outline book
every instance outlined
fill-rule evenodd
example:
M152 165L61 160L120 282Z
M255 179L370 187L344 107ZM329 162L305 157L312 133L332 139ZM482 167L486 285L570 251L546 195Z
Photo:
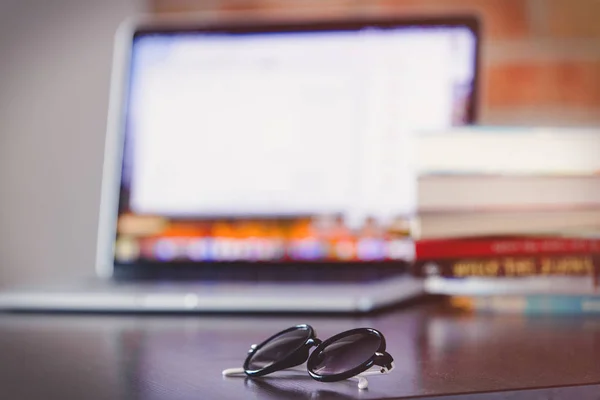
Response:
M452 238L469 236L532 235L562 235L568 231L597 230L600 225L600 206L592 208L574 208L568 209L536 208L525 210L500 209L496 210L475 210L451 211L421 212L415 217L411 231L415 239Z
M600 237L594 237L542 235L524 235L522 236L503 236L471 237L424 239L415 241L415 255L417 259L433 259L488 256L500 256L531 255L542 254L547 255L577 253L589 253L600 252Z
M419 132L415 140L415 168L419 175L443 173L465 174L510 175L573 175L592 174L600 172L600 141L599 128L505 127L495 126L471 126L469 127L457 127L436 131Z
M579 315L586 314L600 315L600 295L524 295L520 296L454 296L449 298L449 303L453 308L470 311L489 313L504 313L534 315L546 314Z
M424 287L426 292L431 294L446 295L479 296L494 295L518 295L541 294L568 294L572 295L593 294L597 293L596 283L592 276L547 276L496 277L469 277L461 278L437 276L429 276L424 281Z
M458 278L475 277L513 277L536 276L595 276L600 267L600 254L587 253L579 254L558 254L550 255L544 254L513 256L470 257L435 259L417 259L412 263L413 274L417 276L437 276Z
M485 212L503 210L527 211L544 209L549 210L589 209L600 208L600 174L582 175L555 175L487 175L483 174L463 175L446 175L419 176L417 189L418 207L419 212L444 211L468 211Z
M552 234L567 230L580 230L600 227L600 159L597 155L600 151L600 128L548 128L475 126L420 132L415 139L415 169L418 175L417 196L418 214L413 225L414 237L418 239L485 235Z

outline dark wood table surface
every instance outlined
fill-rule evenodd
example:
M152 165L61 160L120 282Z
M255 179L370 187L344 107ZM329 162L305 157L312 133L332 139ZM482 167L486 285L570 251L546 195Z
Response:
M360 399L424 398L453 400L540 399L600 399L600 320L588 317L536 317L454 314L435 302L429 302L369 316L327 316L291 315L283 316L197 315L193 316L137 315L6 314L0 315L0 392L5 399ZM369 378L370 385L367 391L359 391L355 382L319 383L304 375L293 377L277 375L257 380L221 377L223 368L240 366L250 345L282 329L298 323L308 323L314 326L321 339L347 329L367 326L379 329L386 335L389 352L394 356L396 367L390 374Z

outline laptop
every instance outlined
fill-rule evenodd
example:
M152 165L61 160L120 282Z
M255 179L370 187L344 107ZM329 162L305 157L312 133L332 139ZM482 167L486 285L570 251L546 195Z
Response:
M408 275L408 267L415 253L410 231L417 207L416 176L411 159L414 132L472 124L476 119L479 40L479 23L476 17L446 17L442 18L347 19L294 22L224 20L216 21L139 18L124 22L117 32L103 178L95 279L83 283L6 291L0 294L0 310L167 312L253 311L264 312L366 312L423 295L423 282Z

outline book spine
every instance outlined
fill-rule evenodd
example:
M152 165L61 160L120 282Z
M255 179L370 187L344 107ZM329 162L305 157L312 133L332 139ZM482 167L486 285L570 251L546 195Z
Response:
M516 255L520 256L542 254L595 253L600 253L600 238L589 239L575 238L522 238L460 239L432 239L416 240L415 245L416 258L431 259L467 257Z
M524 296L481 296L477 297L463 296L456 296L449 298L450 305L454 308L469 311L488 313L504 313L534 315L543 314L562 314L569 315L592 314L600 315L600 297L594 296L552 295L528 295Z
M569 255L546 255L524 256L488 257L468 257L452 259L417 259L413 264L412 273L417 276L437 276L457 278L476 277L498 277L551 276L593 276L600 265L600 254L571 254Z

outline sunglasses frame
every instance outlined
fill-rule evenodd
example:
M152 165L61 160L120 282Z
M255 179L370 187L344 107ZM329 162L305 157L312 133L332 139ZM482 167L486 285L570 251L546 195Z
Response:
M364 372L376 365L382 367L382 373L385 369L392 370L393 357L386 351L386 342L382 333L375 329L371 328L357 328L342 332L333 336L319 344L315 350L311 354L307 361L307 369L311 377L316 380L322 382L335 382L351 378ZM342 373L333 375L321 375L313 371L318 354L331 344L345 337L361 333L363 334L374 335L378 337L380 341L378 348L371 357L359 365Z
M261 377L277 371L295 367L307 361L307 369L310 376L314 379L321 382L335 382L355 377L376 365L382 367L382 372L392 369L393 358L390 354L386 352L386 342L382 333L372 328L358 328L345 331L333 336L326 340L322 341L316 337L316 332L310 325L304 324L300 324L281 331L273 335L257 345L252 345L244 362L243 367L244 373L250 377ZM321 353L324 349L332 343L347 336L358 334L360 333L377 336L380 340L379 347L369 359L357 366L349 370L339 374L331 375L322 375L311 371L315 367L316 355ZM277 337L296 330L307 330L307 339L300 345L285 357L263 368L254 370L249 368L250 363L254 354L268 343ZM310 349L316 345L316 349L310 354Z
M321 340L317 339L315 330L310 325L304 324L300 324L281 331L273 335L259 344L251 346L243 366L245 374L250 377L260 377L281 370L294 367L302 364L308 360L310 353L310 349L321 344ZM304 343L299 346L288 355L282 359L275 362L263 368L255 370L250 369L249 365L253 355L265 345L275 338L284 334L297 330L307 330L308 336Z

